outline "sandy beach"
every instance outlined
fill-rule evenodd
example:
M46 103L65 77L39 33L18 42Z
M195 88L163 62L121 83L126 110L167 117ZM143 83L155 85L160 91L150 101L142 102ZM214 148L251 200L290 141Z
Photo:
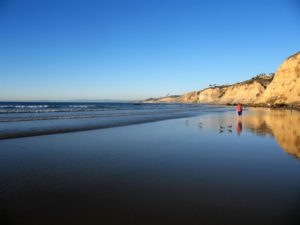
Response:
M0 141L0 224L115 224L135 224L139 225L146 224L252 224L299 224L300 184L299 137L299 125L300 113L295 111L259 109L246 111L240 122L233 112L217 113L188 118L172 119L164 121L96 130L3 140Z

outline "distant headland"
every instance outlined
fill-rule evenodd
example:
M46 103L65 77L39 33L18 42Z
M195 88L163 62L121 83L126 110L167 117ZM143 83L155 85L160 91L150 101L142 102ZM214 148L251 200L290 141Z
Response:
M144 100L145 103L197 103L214 104L231 105L239 103L251 106L285 107L300 108L300 50L299 52L289 57L280 65L275 74L261 74L254 77L252 79L230 85L224 85L220 86L212 85L209 87L202 90L190 92L182 95L176 95L159 98L152 98Z

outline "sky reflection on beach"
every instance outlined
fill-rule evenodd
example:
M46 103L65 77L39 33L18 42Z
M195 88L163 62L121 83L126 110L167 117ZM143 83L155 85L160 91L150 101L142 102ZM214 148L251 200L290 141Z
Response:
M161 225L170 224L209 225L224 224L263 225L267 224L278 225L299 224L300 192L300 164L296 157L299 153L298 141L299 137L299 112L278 110L250 109L245 111L240 121L233 111L129 126L80 132L4 140L0 140L0 222L7 224L37 225L42 224L84 224L129 225L152 224Z

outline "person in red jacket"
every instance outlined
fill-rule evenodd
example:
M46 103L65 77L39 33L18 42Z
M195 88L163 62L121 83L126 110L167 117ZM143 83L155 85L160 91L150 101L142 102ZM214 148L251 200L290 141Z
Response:
M239 102L239 104L237 104L236 109L238 116L242 116L242 112L243 110L242 106Z

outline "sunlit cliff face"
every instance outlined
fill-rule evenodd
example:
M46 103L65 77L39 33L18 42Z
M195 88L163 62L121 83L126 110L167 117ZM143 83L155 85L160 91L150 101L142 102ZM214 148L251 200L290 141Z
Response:
M285 104L291 104L296 105L300 104L300 51L287 59L282 63L276 72L273 80L261 97L256 103Z
M280 146L283 149L289 154L293 155L300 159L300 112L293 110L277 110L255 109L251 109L243 118L243 127L250 130L255 133L259 135L272 135Z

